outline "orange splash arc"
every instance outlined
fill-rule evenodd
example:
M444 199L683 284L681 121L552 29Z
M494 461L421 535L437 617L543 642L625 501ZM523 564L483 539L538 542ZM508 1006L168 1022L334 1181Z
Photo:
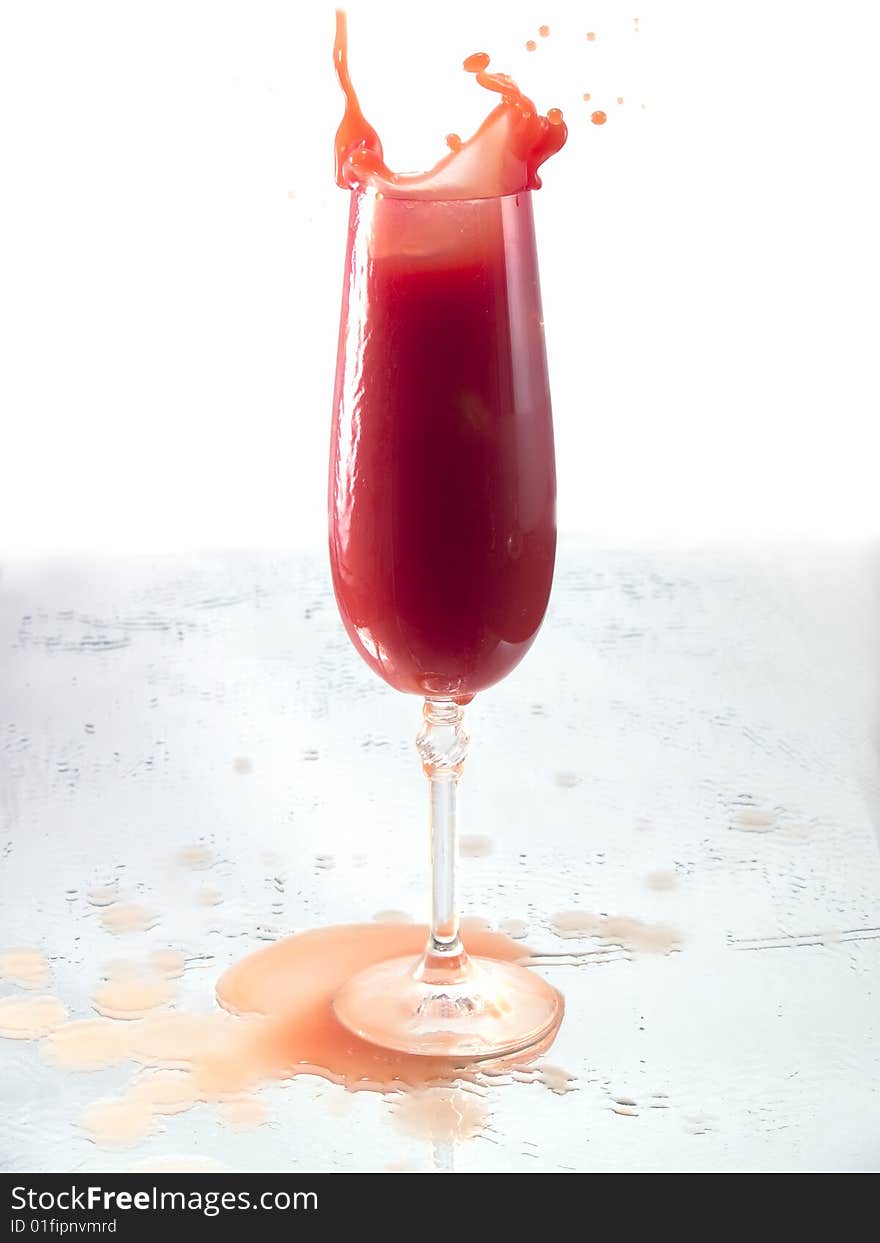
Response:
M217 983L217 998L222 1007L237 1014L265 1016L259 1029L259 1049L242 1050L242 1056L258 1057L263 1069L274 1075L315 1074L355 1090L385 1091L397 1088L414 1088L473 1075L466 1062L440 1057L426 1057L384 1049L356 1037L336 1019L332 1002L340 986L362 969L394 957L412 956L414 962L425 946L427 927L395 923L334 926L307 931L268 945L231 967ZM469 954L509 962L522 959L527 949L504 933L471 929L464 936ZM550 1047L558 1031L559 1022L536 1049L491 1063L479 1062L479 1070L494 1070L535 1060Z
M345 97L345 113L336 135L336 184L351 190L371 189L388 197L449 201L502 197L541 187L538 168L564 145L568 131L557 108L555 121L538 113L537 108L507 74L489 72L489 55L481 51L466 58L463 66L482 87L501 97L501 101L488 115L475 133L438 161L429 171L421 173L398 173L385 164L381 139L364 115L349 72L346 16L337 10L334 62L337 77Z

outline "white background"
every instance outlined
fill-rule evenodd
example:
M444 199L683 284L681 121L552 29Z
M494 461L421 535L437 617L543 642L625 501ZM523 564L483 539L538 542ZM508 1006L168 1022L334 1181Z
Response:
M392 165L424 168L442 153L445 132L470 133L486 110L486 98L458 66L464 54L482 48L517 76L542 107L561 105L572 130L568 148L548 165L536 206L557 432L561 530L612 543L880 535L872 429L877 419L878 20L869 2L507 3L485 0L427 5L362 0L349 6L352 66L367 114L381 131ZM185 550L200 547L320 545L324 540L326 460L347 198L333 186L331 147L342 104L331 69L332 6L288 0L5 1L0 19L0 350L0 546L7 551ZM545 21L553 31L532 55L523 46ZM604 128L588 123L592 106L609 112Z

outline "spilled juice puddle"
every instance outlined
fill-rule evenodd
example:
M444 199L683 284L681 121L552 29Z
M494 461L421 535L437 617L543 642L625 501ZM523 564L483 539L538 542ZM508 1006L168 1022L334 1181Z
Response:
M559 1069L534 1065L554 1041L559 1025L529 1052L477 1063L396 1053L359 1040L337 1021L331 1004L339 986L358 970L391 957L412 956L414 962L423 949L428 929L411 924L390 922L318 928L271 944L231 967L219 981L216 995L224 1008L201 1014L163 1008L174 992L172 982L183 969L183 954L170 948L153 951L147 964L109 963L93 997L93 1006L106 1017L69 1020L65 1004L49 995L0 999L0 1037L40 1041L42 1061L59 1070L81 1073L133 1064L134 1072L121 1094L92 1101L78 1120L83 1134L100 1148L120 1149L136 1146L155 1132L162 1119L204 1104L215 1105L218 1122L239 1133L261 1127L268 1119L267 1103L258 1093L265 1084L308 1072L350 1089L395 1094L394 1121L408 1135L458 1142L481 1133L488 1118L485 1088L499 1074L523 1082L541 1082L553 1092L571 1091L571 1076ZM526 953L523 944L472 919L463 923L463 938L471 954L506 961L517 961Z
M128 1057L125 1028L122 1024L106 1019L81 1019L59 1025L44 1041L41 1047L42 1058L47 1064L69 1071L84 1072L106 1068L124 1062Z
M665 924L651 924L631 917L600 915L589 912L573 910L560 912L553 916L551 923L554 933L561 938L596 938L602 945L619 947L631 953L668 954L681 947L683 939L681 933L675 928Z
M152 969L125 964L122 970L116 968L94 991L92 998L93 1008L100 1014L111 1019L134 1019L143 1017L149 1011L167 1006L175 997L175 986L166 976Z
M105 904L100 919L102 927L107 931L117 936L129 933L147 931L158 922L158 916L137 902L119 903Z
M50 981L51 974L48 960L40 950L29 948L18 948L0 952L0 980L5 980L27 989L45 989Z
M256 1094L244 1094L220 1102L218 1109L218 1116L225 1125L237 1131L246 1131L253 1130L264 1124L268 1118L268 1109L264 1100Z
M338 1022L331 1004L339 987L361 969L390 958L412 955L414 962L424 948L428 930L422 926L397 923L374 924L344 925L308 931L270 945L233 966L219 981L216 994L222 1007L239 1015L262 1015L265 1022L251 1026L250 1038L238 1051L260 1078L269 1074L315 1073L354 1090L382 1091L403 1087L416 1088L462 1076L468 1064L447 1058L427 1057L386 1050L357 1038ZM469 954L507 961L521 960L525 947L504 934L468 926L463 936ZM542 1054L556 1036L557 1027L531 1056ZM522 1064L523 1054L507 1061Z
M144 1140L154 1129L154 1115L149 1103L127 1097L98 1100L86 1108L81 1120L82 1128L89 1139L102 1148L123 1148L132 1146Z
M429 1140L435 1143L461 1142L473 1138L482 1133L488 1123L489 1113L487 1102L480 1097L453 1087L435 1087L411 1091L402 1096L395 1106L393 1117L397 1128L412 1138Z
M130 1163L127 1168L127 1172L134 1173L224 1173L229 1172L229 1168L214 1160L196 1155L187 1154L179 1155L171 1155L152 1157Z
M59 999L51 996L24 997L12 996L0 999L0 1036L9 1039L29 1040L44 1037L64 1023L67 1017L67 1009Z
M151 952L148 959L149 965L168 979L180 978L183 974L186 962L185 954L172 948L159 948Z
M575 1076L565 1069L558 1066L546 1064L535 1070L533 1080L541 1083L550 1091L557 1095L565 1095L576 1090Z
M197 1103L197 1099L193 1077L190 1073L178 1070L147 1070L129 1086L129 1099L146 1105L154 1114L171 1115L184 1112Z

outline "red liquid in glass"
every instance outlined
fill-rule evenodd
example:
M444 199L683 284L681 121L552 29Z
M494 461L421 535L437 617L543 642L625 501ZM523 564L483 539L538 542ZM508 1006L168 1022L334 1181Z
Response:
M552 427L533 245L505 246L511 235L531 243L531 205L527 195L451 206L354 197L347 295L362 302L354 362L346 350L339 364L331 473L331 560L337 600L350 638L371 666L398 690L468 696L498 681L518 663L535 637L548 602L555 555L555 478ZM427 216L441 207L435 232L429 218L423 249L370 256L363 272L354 235L360 230L400 238L408 211ZM460 215L459 233L448 218Z
M428 174L401 177L386 168L377 136L363 119L348 78L343 30L336 61L349 106L337 141L339 181L353 188L336 385L330 477L330 550L334 585L341 614L351 640L371 667L398 690L467 698L504 677L522 658L537 633L548 602L555 555L555 475L552 426L530 190L539 184L536 167L565 141L561 116L543 118L508 79L486 73L482 55L466 62L482 84L503 97L475 136L448 155Z

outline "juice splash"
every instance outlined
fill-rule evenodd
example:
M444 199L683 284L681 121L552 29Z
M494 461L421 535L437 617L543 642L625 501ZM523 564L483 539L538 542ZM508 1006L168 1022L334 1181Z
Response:
M336 179L339 186L348 189L370 188L386 196L409 199L462 200L501 197L541 187L538 167L563 147L568 133L559 109L551 109L546 116L539 114L536 106L507 74L489 72L490 57L483 52L473 54L464 61L464 70L474 75L478 85L501 97L501 101L488 115L473 136L458 145L424 173L398 173L385 164L381 140L363 114L348 68L347 28L345 14L337 10L334 62L338 79L346 100L345 112L336 136Z

